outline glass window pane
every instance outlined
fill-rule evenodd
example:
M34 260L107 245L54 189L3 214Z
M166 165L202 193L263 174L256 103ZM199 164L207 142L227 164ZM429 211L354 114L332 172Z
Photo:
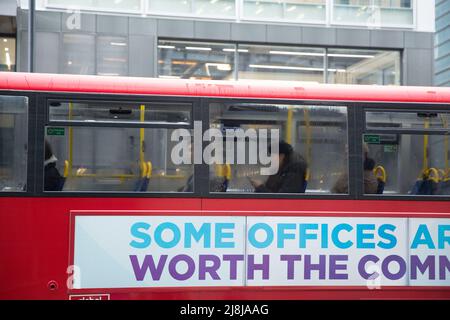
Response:
M16 40L15 38L5 37L0 37L0 71L15 71L16 67L16 54L15 50L16 46Z
M333 17L333 23L354 24L372 26L392 26L413 25L413 13L412 2L409 0L334 0Z
M232 17L236 15L235 4L236 0L195 0L195 10L194 14L197 16L217 16Z
M62 73L69 74L95 74L95 37L92 35L70 34L66 32L63 36L63 60Z
M49 117L50 121L65 121L91 123L95 122L110 123L125 123L166 124L189 125L191 121L192 105L187 103L148 103L142 104L138 103L112 102L71 102L51 101L49 104Z
M316 22L325 22L326 16L326 0L289 0L285 2L284 18L287 20L290 20L302 22L309 22L307 21Z
M97 75L118 76L128 76L128 48L127 39L123 37L115 37L99 36L97 39Z
M244 5L243 9L244 17L252 19L271 20L281 20L304 22L324 22L326 15L326 0L262 0L264 1L256 0L244 0Z
M243 11L244 17L248 17L256 19L266 20L269 19L277 19L281 20L283 17L283 5L281 1L273 0L265 0L261 1L257 0L244 0L244 6Z
M191 14L193 9L192 8L192 0L148 0L148 9L150 13L159 13L180 14Z
M346 190L333 191L337 183L348 185L347 161L347 107L323 106L307 106L272 104L226 103L212 103L210 107L210 125L215 138L223 142L222 149L217 148L212 156L217 156L210 166L210 192L231 192L300 193L319 194L336 192L347 193ZM265 158L270 151L271 141L279 145L280 161L278 167L274 158ZM272 172L260 170L264 168L272 170Z
M441 113L428 111L408 112L378 112L372 111L370 112L366 112L366 127L369 129L410 129L417 130L440 129L448 129L448 125L450 121L450 113Z
M113 0L115 1L107 0L77 0L76 3L76 8L79 8L83 10L93 10L100 11L102 10L124 12L131 12L136 13L142 10L140 0ZM47 0L47 7L65 8L72 9L74 6L74 0Z
M177 129L155 128L80 127L54 127L46 126L46 152L44 181L45 191L91 191L114 192L193 192L193 167L192 162L187 164L176 164L172 161L171 154L175 142L171 141L172 132Z
M353 50L349 49L328 49L328 83L351 84L367 84L390 85L400 85L400 53L396 51Z
M27 152L28 146L27 142L28 138L28 98L17 96L0 96L0 191L7 192L26 191L27 167Z
M239 45L239 68L238 79L269 80L290 80L319 83L323 83L324 79L324 61L325 49L289 47L259 46L253 45Z
M450 195L449 146L449 137L440 135L383 134L379 135L365 134L367 156L364 163L365 189L366 194L381 193L385 195ZM380 188L379 192L373 192L373 184ZM369 140L366 136L373 136Z
M193 42L171 41L161 40L158 43L158 77L163 78L203 79L212 80L234 80L234 67L235 45L231 44Z

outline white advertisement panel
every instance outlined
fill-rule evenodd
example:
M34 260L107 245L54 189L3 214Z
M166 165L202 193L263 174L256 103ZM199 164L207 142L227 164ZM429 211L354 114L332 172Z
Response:
M156 287L210 286L244 286L244 259L245 217L227 217L139 216L77 216L75 220L74 261L74 288L123 288Z
M248 233L247 250L248 257L254 256L264 268L265 273L260 271L254 273L254 277L247 279L247 284L257 286L298 285L321 286L402 286L407 285L406 270L400 270L407 258L408 248L405 230L407 229L407 219L354 218L310 217L249 217L247 224ZM382 268L389 272L383 273ZM261 257L265 257L265 262Z
M384 286L450 286L450 219L374 218L341 217L193 216L103 215L76 215L75 219L73 251L74 275L74 288L135 288L205 286L362 286L370 288L380 288Z

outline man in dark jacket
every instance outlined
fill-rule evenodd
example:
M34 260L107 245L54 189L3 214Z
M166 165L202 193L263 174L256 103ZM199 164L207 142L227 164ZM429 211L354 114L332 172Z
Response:
M254 180L250 180L255 189L255 192L274 193L305 193L306 180L307 164L303 157L295 153L291 145L283 141L281 141L279 145L279 169L277 173L268 177L265 183Z
M63 189L65 178L61 176L57 168L56 167L56 163L57 159L52 152L50 144L45 140L45 150L44 173L44 191L60 191Z

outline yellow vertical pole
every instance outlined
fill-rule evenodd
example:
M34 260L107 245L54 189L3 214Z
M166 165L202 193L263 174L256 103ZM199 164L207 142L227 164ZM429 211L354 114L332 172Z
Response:
M310 167L312 162L311 141L312 136L310 120L309 113L309 111L306 107L304 110L304 114L306 130L306 160L308 165L307 176L306 180L308 181L310 177Z
M286 126L285 141L289 144L291 144L292 140L292 130L293 114L293 110L291 106L288 107L287 121Z
M445 169L445 173L446 177L450 174L449 171L449 158L448 154L449 148L449 136L447 135L445 135L444 140L444 155ZM444 128L448 128L448 122L444 115L442 115L442 119L444 127Z
M70 177L72 176L73 162L73 129L70 125L69 130L68 136L69 142L69 150L68 169L68 176ZM72 120L73 104L72 102L69 102L69 120Z
M140 149L139 153L140 157L139 156L140 162L141 169L144 163L144 148L145 134L145 130L142 126L140 129ZM140 105L140 121L142 124L145 120L145 105Z
M425 172L428 168L428 151L429 137L428 135L424 135L423 152L423 172ZM426 119L424 124L424 128L427 129L429 128L430 122L429 124L429 119Z

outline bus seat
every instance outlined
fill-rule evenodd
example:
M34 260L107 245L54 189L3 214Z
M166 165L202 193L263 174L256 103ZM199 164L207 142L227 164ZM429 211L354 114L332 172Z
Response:
M373 171L377 180L377 189L376 193L379 194L383 194L387 178L386 172L383 166L379 165L381 166L377 166Z
M134 191L139 192L143 192L147 191L147 190L152 172L152 165L150 161L146 162L141 163L141 175L136 183Z
M434 168L429 168L431 169L426 169L422 172L422 176L416 181L411 191L411 194L418 195L433 195L437 193L438 189L439 179L439 175L438 171Z

